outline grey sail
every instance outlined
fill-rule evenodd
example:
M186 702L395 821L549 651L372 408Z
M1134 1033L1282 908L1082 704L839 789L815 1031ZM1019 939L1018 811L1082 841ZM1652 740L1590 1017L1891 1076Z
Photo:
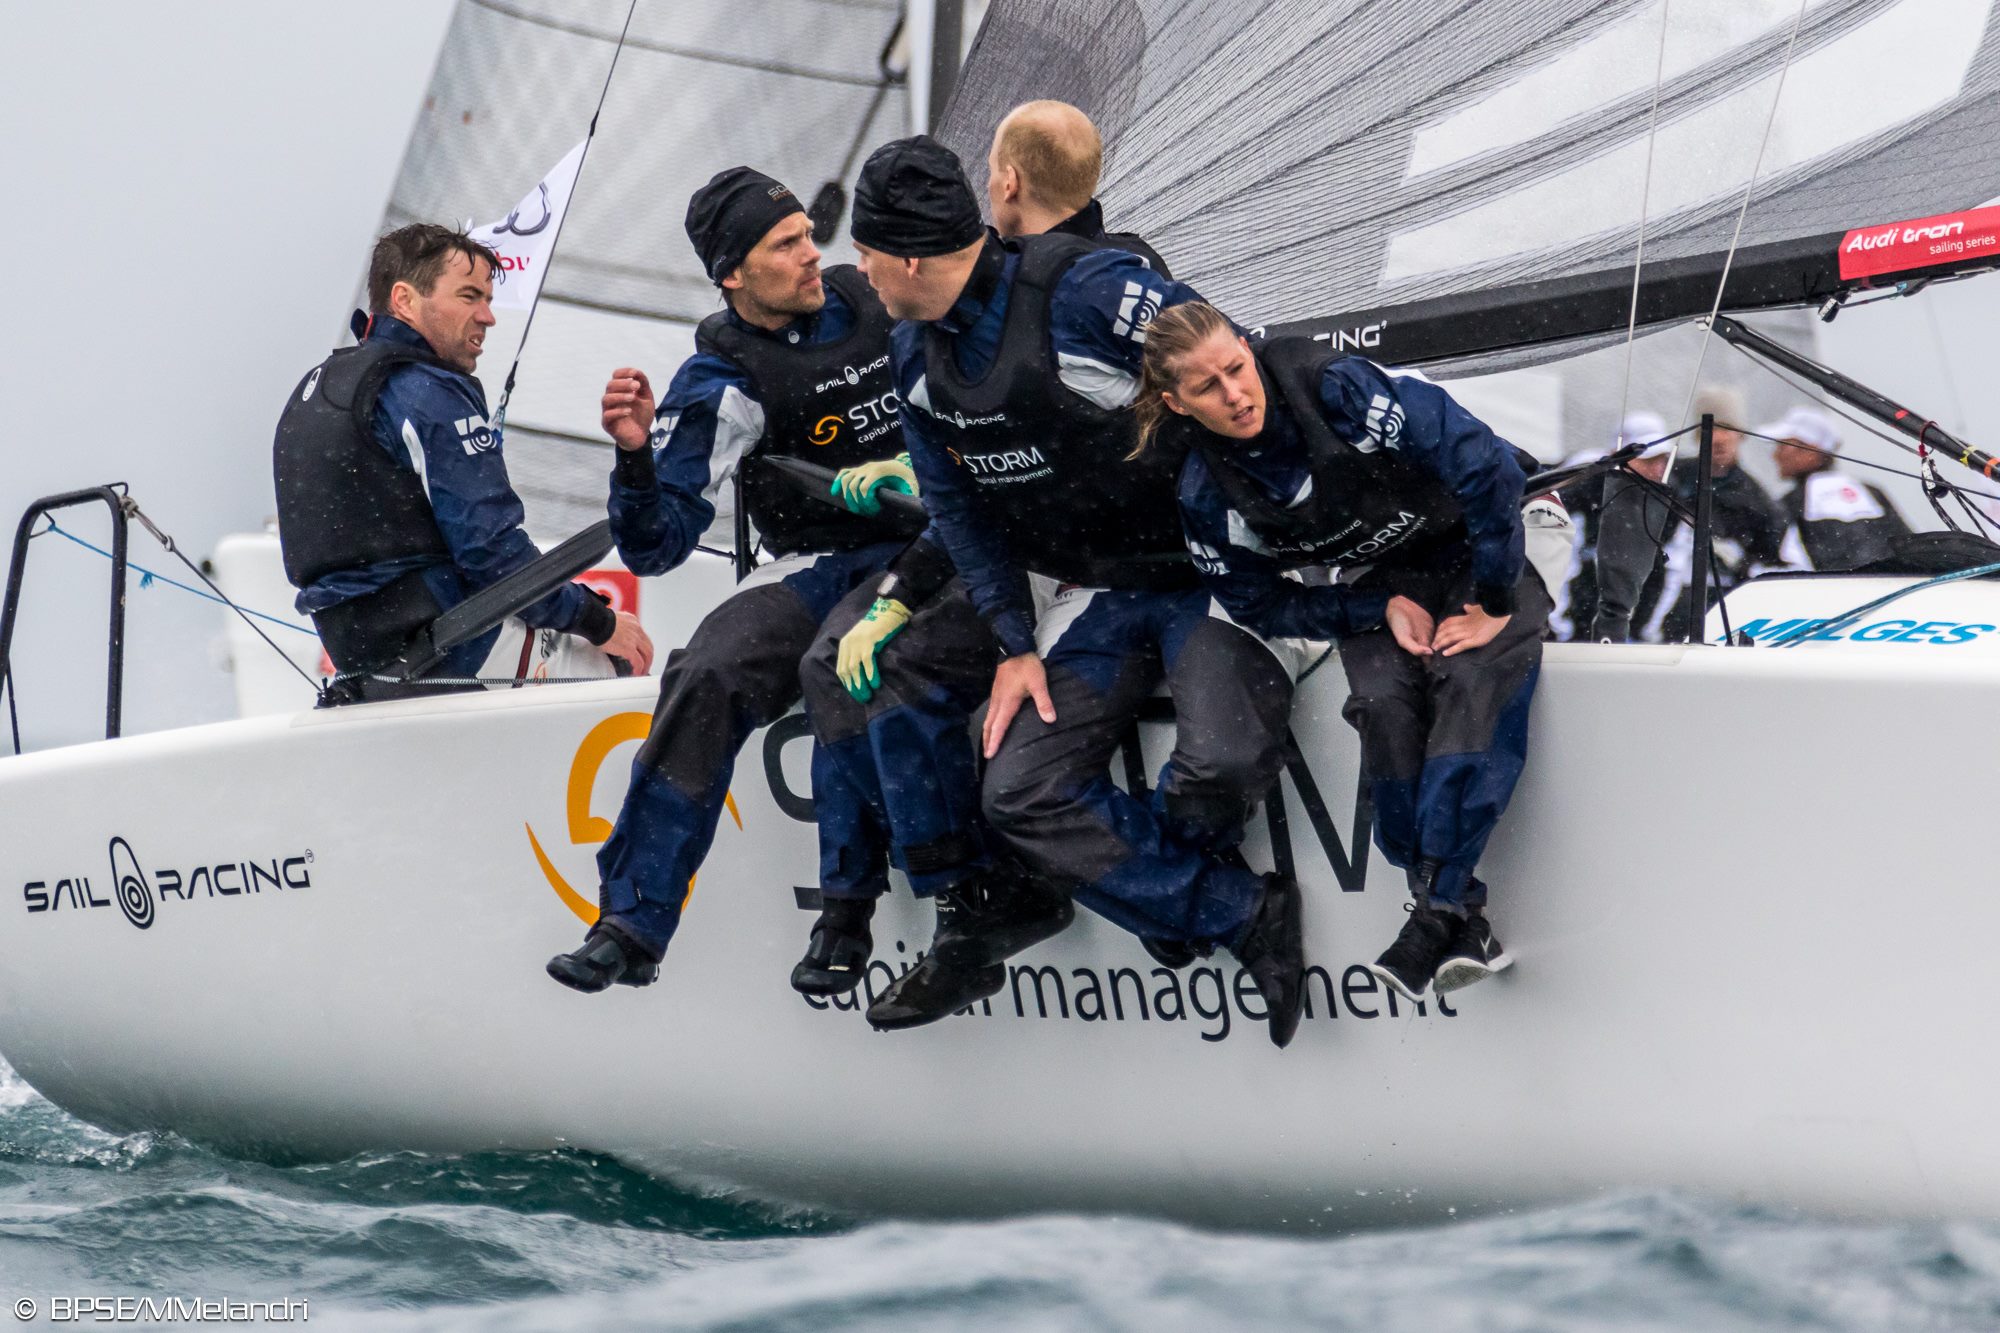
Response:
M1648 265L1717 256L1729 248L1746 182L1757 180L1739 240L1745 252L1879 222L1962 209L2000 194L2000 160L1987 149L2000 125L2000 51L1985 0L1546 0L1532 5L1434 4L1378 0L1182 3L1171 0L1018 0L997 6L973 51L941 134L963 152L977 152L1005 107L1035 94L1083 99L1107 132L1104 196L1112 216L1137 223L1238 318L1275 325L1630 266L1643 217Z
M692 325L721 305L683 232L688 194L720 168L746 161L786 182L807 202L827 180L851 181L868 146L907 131L907 96L884 57L902 15L898 0L759 0L753 7L716 0L640 0L547 278L506 424L508 460L534 531L552 540L603 518L610 446L597 428L596 400L609 370L628 363L647 370L659 393L692 346ZM626 0L460 0L389 203L384 223L497 219L586 133L626 14ZM495 399L519 333L519 317L510 317L491 338L481 371ZM843 231L827 249L829 263L851 258Z

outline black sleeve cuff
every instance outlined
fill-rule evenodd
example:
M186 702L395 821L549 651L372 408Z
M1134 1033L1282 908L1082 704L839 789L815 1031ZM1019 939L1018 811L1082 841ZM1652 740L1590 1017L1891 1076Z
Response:
M657 490L658 478L650 448L627 450L620 448L617 453L613 476L615 484L629 489L646 490Z
M895 557L877 590L879 596L892 597L914 610L937 594L957 573L947 552L919 538Z
M616 615L601 595L584 586L583 606L578 615L574 630L594 646L602 646L615 632L617 624Z
M1474 600L1490 617L1512 616L1516 608L1516 590L1513 584L1499 585L1481 584L1474 587Z

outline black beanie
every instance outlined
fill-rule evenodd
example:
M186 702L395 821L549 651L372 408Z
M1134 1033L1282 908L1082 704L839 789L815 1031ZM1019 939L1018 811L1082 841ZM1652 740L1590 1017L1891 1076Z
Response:
M804 208L789 189L772 178L742 165L721 171L691 197L686 216L686 231L711 281L719 286L773 226L793 213L804 213Z
M889 142L871 154L860 173L855 194L851 235L857 243L899 258L921 258L956 252L980 240L985 231L977 202L957 154L927 135Z

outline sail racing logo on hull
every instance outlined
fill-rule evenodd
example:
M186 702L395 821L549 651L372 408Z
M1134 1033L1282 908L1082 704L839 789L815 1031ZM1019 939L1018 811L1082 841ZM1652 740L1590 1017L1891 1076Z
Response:
M131 925L143 931L154 926L160 906L169 898L188 904L200 899L247 898L269 892L289 892L312 887L311 868L315 857L310 848L291 856L254 857L196 864L186 869L160 866L149 872L125 837L113 836L107 846L110 894L106 896L91 875L77 875L27 881L23 888L23 902L29 914L117 907Z
M147 929L154 923L155 901L146 876L128 842L122 837L114 837L109 844L111 873L116 901L128 920L138 929Z

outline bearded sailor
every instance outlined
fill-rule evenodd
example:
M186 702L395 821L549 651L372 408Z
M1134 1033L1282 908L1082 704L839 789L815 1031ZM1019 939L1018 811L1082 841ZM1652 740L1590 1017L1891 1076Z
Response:
M979 228L977 205L955 154L923 135L883 146L867 161L858 185L852 233L864 273L896 317L891 360L906 406L905 437L936 533L1005 654L989 689L981 813L998 840L1034 872L1070 886L1077 900L1137 935L1233 951L1265 997L1274 1042L1284 1046L1297 1028L1303 967L1298 890L1286 877L1254 874L1231 854L1250 806L1277 777L1292 682L1272 650L1213 610L1181 543L1170 464L1126 462L1134 441L1130 412L1148 317L1195 294L1133 255L1060 233L1006 243ZM1034 942L1037 931L1001 913L940 917L930 952L870 1010L880 1028L928 1023L1001 988L1006 957ZM1153 804L1117 788L1108 769L1115 748L1162 677L1171 685L1179 714L1176 746ZM1052 597L1031 596L1028 575L1039 575Z
M826 615L855 587L877 580L915 532L886 515L852 515L812 499L756 465L763 455L803 456L844 469L892 460L901 443L887 361L888 318L856 271L843 265L822 271L805 211L789 188L740 165L718 173L689 201L687 234L727 305L697 329L697 353L682 365L657 409L648 377L635 367L615 371L602 398L603 425L618 447L609 500L613 532L626 565L641 575L663 574L685 562L733 489L773 561L753 572L666 660L654 722L636 758L622 813L599 855L600 915L581 946L548 962L551 977L582 992L649 983L678 925L691 880L712 844L739 749L754 729L775 721L799 701L798 666ZM866 812L821 801L822 891L829 904L872 897L886 887L885 849ZM850 986L816 929L802 970L810 988Z
M1521 771L1550 598L1524 551L1523 485L1531 461L1427 380L1393 373L1304 337L1274 338L1254 350L1216 309L1197 303L1178 306L1154 319L1146 347L1139 409L1149 457L1182 458L1178 492L1187 541L1213 594L1239 621L1267 635L1338 639L1351 690L1344 714L1361 736L1363 778L1374 802L1376 840L1391 863L1406 870L1412 900L1409 921L1372 970L1410 999L1467 985L1505 967L1509 960L1483 914L1487 891L1474 869ZM1287 570L1366 567L1357 579L1315 584L1285 578Z

